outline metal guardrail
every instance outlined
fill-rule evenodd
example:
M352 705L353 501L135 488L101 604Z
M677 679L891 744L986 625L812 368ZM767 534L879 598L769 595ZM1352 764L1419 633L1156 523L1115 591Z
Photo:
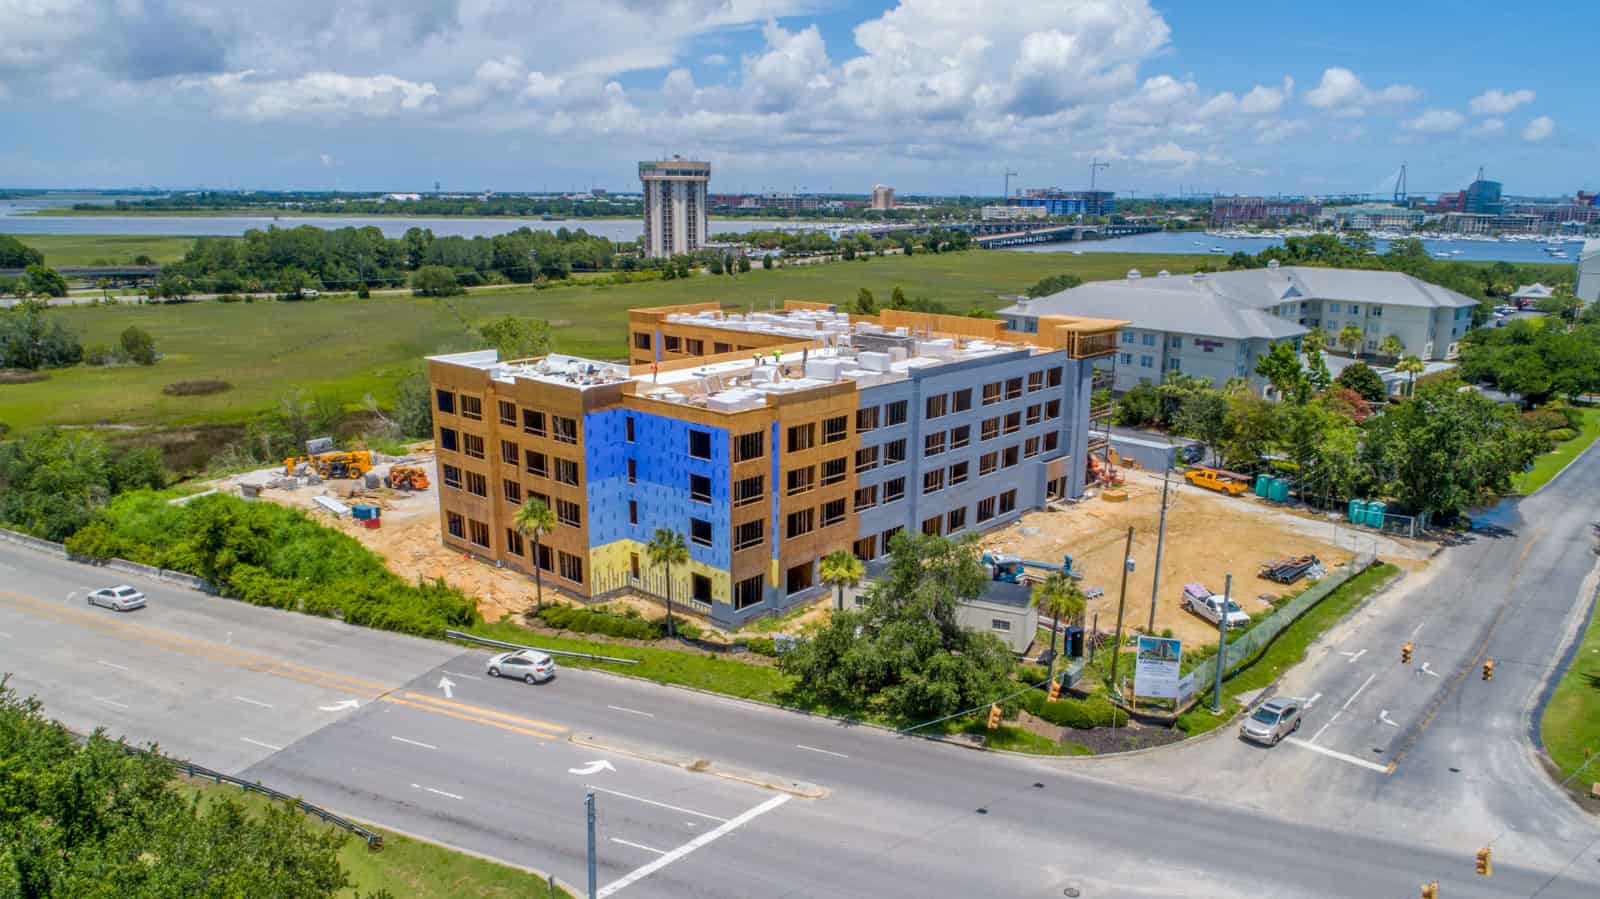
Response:
M633 665L639 664L639 660L602 656L589 653L549 649L518 644L486 638L463 632L448 629L444 631L444 637L478 644L513 650L527 650L545 653L550 655L582 658L593 661Z

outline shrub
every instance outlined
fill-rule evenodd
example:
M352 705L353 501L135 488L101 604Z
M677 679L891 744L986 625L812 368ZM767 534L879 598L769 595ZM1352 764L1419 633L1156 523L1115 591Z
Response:
M1049 703L1046 694L1039 691L1030 691L1024 698L1022 705L1031 714L1051 724L1078 729L1113 726L1125 726L1128 720L1126 712L1116 707L1108 699L1098 695L1087 699L1067 698Z
M174 382L166 385L162 388L162 393L171 396L187 396L208 395L223 392L231 389L232 385L225 381L212 379Z
M758 637L747 637L742 641L748 651L757 654L774 658L778 655L774 638L768 637Z
M113 364L118 361L116 353L107 344L94 344L85 349L83 359L84 364L92 366L101 366Z
M224 293L216 297L217 302L224 303L240 303L243 299L238 293Z
M646 640L658 640L664 633L663 623L614 613L602 606L587 608L579 606L547 605L540 612L538 616L548 627L580 633L596 633L619 638Z
M1553 443L1558 443L1571 440L1577 437L1577 431L1570 428L1562 427L1546 431L1544 435Z

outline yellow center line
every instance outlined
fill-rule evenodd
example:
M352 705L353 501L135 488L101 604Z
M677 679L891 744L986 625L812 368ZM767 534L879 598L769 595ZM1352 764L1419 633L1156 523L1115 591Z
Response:
M106 618L90 613L0 590L0 601L25 613L92 628L121 637L129 637L160 648L345 693L352 693L362 698L400 705L500 729L550 740L570 730L563 726L455 701L404 691L405 700L394 696L391 687L377 682L344 676L274 659L259 654L159 631L149 627Z

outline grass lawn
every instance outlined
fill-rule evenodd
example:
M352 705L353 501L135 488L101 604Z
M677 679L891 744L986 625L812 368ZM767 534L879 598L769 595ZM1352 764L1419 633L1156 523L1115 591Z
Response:
M149 256L158 264L178 262L194 243L194 237L138 235L15 235L20 242L44 253L46 264L54 267L132 264L135 258L141 255Z
M1588 628L1574 654L1571 665L1553 693L1544 713L1541 724L1543 740L1547 751L1560 770L1563 778L1571 776L1591 754L1600 750L1600 618L1592 610ZM1600 761L1595 761L1569 786L1587 797L1591 783L1600 782Z
M1192 710L1179 718L1177 726L1191 736L1202 734L1219 726L1231 718L1239 708L1236 695L1266 687L1286 670L1303 661L1310 645L1392 577L1399 569L1386 563L1379 563L1339 587L1278 636L1255 663L1224 682L1221 714L1212 713L1208 705L1212 685L1207 685L1204 700Z
M1583 416L1583 426L1576 437L1560 444L1552 451L1536 458L1531 471L1519 476L1514 485L1517 492L1525 495L1531 493L1550 481L1567 465L1600 437L1600 408L1585 408L1580 410Z
M530 873L385 831L382 852L370 852L363 841L351 835L340 851L339 860L354 886L340 896L371 895L385 889L397 899L410 897L469 896L487 899L552 899L545 879ZM244 792L235 787L196 780L183 780L184 784L208 799L232 796L258 809L272 800L259 794ZM306 827L325 827L316 818L305 817ZM568 893L558 890L557 897L571 897ZM304 797L315 804L317 797Z
M1050 756L1077 756L1094 755L1093 749L1074 742L1058 742L1020 727L1002 724L992 731L987 731L987 713L971 716L956 732L987 736L987 748L999 751L1007 751Z
M514 288L480 292L448 301L383 294L370 299L326 298L310 302L199 303L71 307L58 312L86 345L115 344L122 330L134 324L149 332L163 358L153 367L76 368L52 371L49 380L7 387L3 421L18 430L45 425L113 423L163 426L242 422L296 394L327 394L355 409L369 393L385 404L399 379L426 355L468 346L468 326L508 313L550 320L558 352L617 359L626 355L626 311L632 307L714 301L740 308L797 298L850 303L863 285L884 302L897 284L911 297L926 296L956 309L1000 307L998 294L1019 292L1046 275L1070 271L1090 280L1121 276L1130 267L1187 271L1211 257L1137 254L1065 254L974 251L755 271L739 276L546 289ZM234 385L230 391L201 397L171 397L161 394L163 384L217 378Z

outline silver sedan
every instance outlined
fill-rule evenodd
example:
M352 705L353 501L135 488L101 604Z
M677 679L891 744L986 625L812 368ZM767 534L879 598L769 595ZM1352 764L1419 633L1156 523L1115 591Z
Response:
M489 676L497 678L501 677L519 679L529 684L542 683L555 677L556 667L552 658L547 654L531 650L518 650L497 655L488 660L487 671Z
M127 611L146 606L146 598L144 594L132 586L124 584L95 590L88 594L87 601L90 606L102 606L117 611Z

